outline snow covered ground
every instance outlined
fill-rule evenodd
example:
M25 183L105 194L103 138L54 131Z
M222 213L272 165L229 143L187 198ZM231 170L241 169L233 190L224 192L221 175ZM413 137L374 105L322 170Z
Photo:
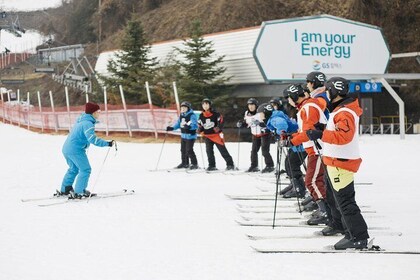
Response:
M261 228L241 227L234 221L242 218L237 208L238 201L229 200L224 194L262 194L256 187L270 188L275 186L265 178L238 175L174 172L149 172L155 168L162 144L119 143L117 153L112 149L99 175L108 148L90 147L89 154L93 170L89 189L100 192L131 188L135 189L136 195L47 207L38 207L36 202L20 202L22 198L47 196L59 187L66 165L60 151L65 137L33 133L20 128L0 123L0 144L2 148L0 164L1 175L0 216L0 279L79 279L242 279L414 279L418 279L420 255L402 255L332 254L324 255L302 254L260 254L252 250L250 246L276 246L286 242L294 248L306 244L333 244L335 239L284 239L252 241L245 234L282 236L298 234L310 234L316 229L298 228ZM360 205L370 206L376 213L365 214L370 226L390 228L372 232L378 244L387 249L410 249L420 251L418 206L420 135L408 135L406 140L401 141L398 136L361 136L361 145L364 161L355 182L374 184L357 186L357 199ZM179 164L179 144L165 144L159 168L169 168ZM240 143L240 169L248 166L250 144ZM270 201L241 201L243 205L272 205ZM236 162L238 143L228 143L228 148ZM224 168L225 164L216 151L218 167ZM202 159L199 143L195 149L201 165ZM402 236L388 236L396 232L402 232ZM272 217L269 213L260 217Z

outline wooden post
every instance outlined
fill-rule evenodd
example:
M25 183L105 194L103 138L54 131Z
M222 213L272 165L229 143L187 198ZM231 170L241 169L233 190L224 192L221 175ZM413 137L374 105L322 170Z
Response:
M3 123L5 123L5 107L3 94L1 91L1 99L3 111Z
M150 110L152 117L155 133L155 137L157 140L158 136L156 121L154 113L153 108L151 97L149 86L149 84L146 80L145 85L147 94L149 105Z
M17 89L17 96L18 108L17 106L18 110L17 108L18 118L18 124L19 128L21 126L20 117L21 108L20 97L20 89Z
M40 93L38 90L37 93L38 101L39 105L39 109L41 120L41 131L44 132L44 123L42 111L42 107L41 102Z
M173 87L175 99L177 110L178 116L180 113L180 105L177 89L176 82L173 82Z
M128 117L128 113L126 104L123 90L122 85L119 85L120 92L123 104L125 116L126 122L127 127L129 132L129 136L132 137L132 133Z
M69 133L71 129L71 118L70 109L69 100L68 87L66 86L65 88L66 102L67 109L69 121Z
M56 114L55 113L54 101L53 100L52 91L49 91L50 100L51 104L52 112L54 117L55 123L55 132L58 132L58 119Z
M7 111L8 111L9 123L12 124L12 119L10 115L10 100L11 102L10 98L11 100L10 96L10 92L8 90L7 95L8 99L8 103L9 107Z
M28 112L27 129L30 130L30 110L31 112L30 107L30 92L27 92L27 100Z
M106 136L110 135L109 134L109 120L108 111L107 96L106 87L103 87L104 95L104 103L105 109L106 125Z
M88 90L88 85L85 85L85 91L86 99L86 103L90 102L89 101Z

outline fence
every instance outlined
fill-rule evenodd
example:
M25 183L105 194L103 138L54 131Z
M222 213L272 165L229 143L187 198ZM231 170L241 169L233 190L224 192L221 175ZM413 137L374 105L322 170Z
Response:
M167 126L172 124L178 119L179 113L179 105L177 100L177 107L168 109L160 108L152 104L148 88L148 84L146 83L149 99L149 104L137 105L126 105L122 88L120 85L120 91L123 102L121 105L107 105L106 89L104 87L104 104L100 105L102 113L96 126L96 131L104 131L108 135L109 132L128 132L131 138L133 132L154 132L157 139L159 132L165 132ZM9 122L28 129L33 128L44 130L61 131L70 130L80 115L84 110L84 106L70 106L67 87L65 91L67 103L67 107L55 107L52 93L49 91L51 107L43 107L41 103L40 94L38 91L38 106L31 105L27 102L20 101L20 95L18 90L16 101L11 101L9 94L6 100L1 94L0 115L4 122ZM30 100L29 92L26 100ZM85 101L89 101L88 94ZM174 89L176 87L174 82Z
M396 134L400 133L400 125L398 121L400 116L380 116L379 118L375 117L367 124L360 124L360 128L359 130L361 134L371 134L369 135L378 134ZM413 124L408 122L405 116L405 132L409 132L409 131L413 126Z

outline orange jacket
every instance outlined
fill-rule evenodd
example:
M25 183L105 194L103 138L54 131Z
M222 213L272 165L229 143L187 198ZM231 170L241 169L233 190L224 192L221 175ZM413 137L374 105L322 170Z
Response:
M353 115L350 113L345 111L341 111L334 116L333 121L335 125L335 131L328 130L324 130L322 138L322 142L338 145L343 145L347 144L352 141L353 138L356 131L355 123ZM324 156L323 161L325 165L337 167L353 172L357 172L363 159L340 159ZM346 99L334 109L333 113L339 109L343 107L350 109L355 112L357 116L361 115L363 111L360 107L357 99Z
M313 103L317 105L322 109L322 104L320 104L319 100L314 98L306 98L302 103L298 105L298 108L301 113L302 124L302 128L298 128L302 131L292 134L291 142L294 146L298 146L304 142L310 141L306 133L307 130L311 130L315 129L314 125L318 123L320 118L320 114L318 110L310 106L308 112L307 112L301 107L308 103ZM305 148L308 155L314 155L315 151L313 147Z

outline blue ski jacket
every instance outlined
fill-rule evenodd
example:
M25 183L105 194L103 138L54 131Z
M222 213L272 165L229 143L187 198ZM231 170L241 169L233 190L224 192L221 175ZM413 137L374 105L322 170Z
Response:
M298 129L298 125L296 121L288 117L283 111L277 110L272 112L272 114L267 123L267 128L274 132L278 135L280 135L283 130L287 133L292 133L297 131ZM295 152L303 152L304 150L303 145L298 145L300 146L292 146L291 149Z
M95 135L95 125L97 122L95 118L90 114L82 113L78 119L75 125L72 129L67 138L63 146L62 150L63 154L75 154L84 153L91 143L96 146L103 147L108 146L108 142L100 138Z
M184 139L190 140L195 139L197 139L197 135L196 132L198 128L198 120L196 115L192 109L189 109L186 113L181 113L179 118L177 122L173 125L174 130L181 128L181 138Z

